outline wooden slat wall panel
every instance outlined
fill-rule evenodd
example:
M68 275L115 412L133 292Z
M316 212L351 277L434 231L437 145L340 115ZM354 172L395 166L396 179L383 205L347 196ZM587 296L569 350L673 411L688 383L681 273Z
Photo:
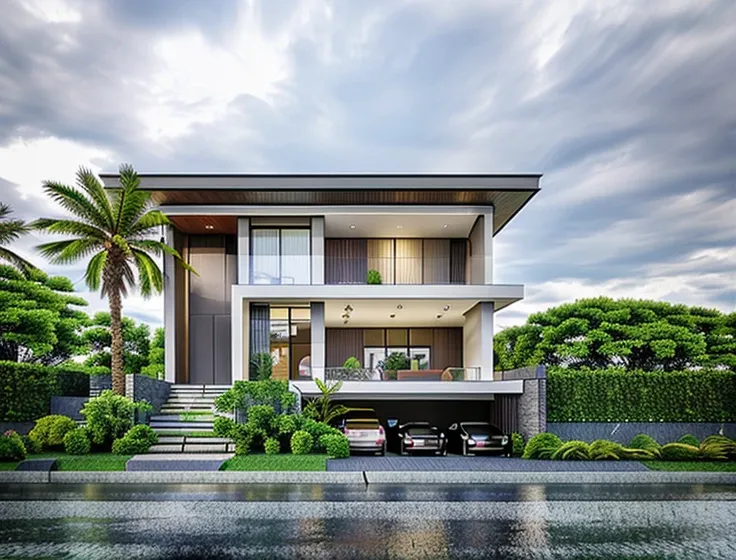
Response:
M396 284L422 284L422 239L396 239Z
M394 284L394 239L367 239L368 270L375 269L381 274L383 284Z
M467 239L452 239L450 245L450 283L455 284L466 284L467 252Z
M519 428L519 421L518 417L519 409L519 397L516 395L500 395L496 394L491 404L490 413L490 422L500 428L507 433L518 432Z
M431 353L431 369L443 369L447 367L463 367L463 339L462 328L432 328L433 339Z
M450 282L450 240L446 239L423 239L423 284L446 284Z
M325 284L365 284L367 277L367 239L325 239Z
M339 367L343 366L346 359L350 357L356 357L362 364L363 358L363 329L343 329L325 328L326 356L326 367Z

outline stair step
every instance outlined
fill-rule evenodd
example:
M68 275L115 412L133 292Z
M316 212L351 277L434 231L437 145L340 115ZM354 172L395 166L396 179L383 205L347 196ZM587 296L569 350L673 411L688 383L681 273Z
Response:
M214 422L214 415L210 414L196 414L187 416L185 413L175 413L171 414L158 415L150 417L150 422L174 422L178 421L191 422ZM183 414L187 418L180 418Z
M185 440L184 436L158 436L158 444L176 444L183 445Z
M178 429L192 431L211 431L214 427L212 422L151 422L150 427L155 430L163 430Z
M185 444L183 452L186 453L223 453L227 452L227 444L196 445L189 444Z
M149 447L148 453L181 453L183 445L181 444L177 445L169 444L157 444Z

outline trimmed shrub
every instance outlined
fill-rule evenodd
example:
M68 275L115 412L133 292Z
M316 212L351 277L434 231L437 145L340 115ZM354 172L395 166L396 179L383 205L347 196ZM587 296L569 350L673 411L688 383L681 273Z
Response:
M349 441L347 437L343 434L326 434L320 437L320 446L324 448L330 458L346 458L350 456Z
M127 397L117 394L110 390L102 391L100 396L89 400L84 406L81 413L86 419L89 432L93 443L106 449L110 449L113 441L124 437L133 425L134 411L139 410L151 410L149 403L137 403Z
M620 458L623 460L651 460L659 458L660 454L659 449L652 448L648 449L630 448L622 448L620 452Z
M696 447L700 447L700 441L694 436L690 434L686 434L679 438L678 443L682 443Z
M549 459L562 445L562 441L557 435L549 433L540 433L530 439L527 443L522 457L525 459Z
M69 432L77 428L76 422L67 416L59 415L50 415L39 419L34 427L29 434L29 438L36 440L43 449L61 449L63 445L64 436Z
M600 440L600 439L592 442L589 447L589 457L593 460L620 460L622 455L623 446L621 444L607 440Z
M633 438L630 442L628 447L632 449L656 450L658 453L662 446L653 438L645 434L639 434Z
M323 422L316 421L311 419L304 419L301 428L301 430L308 432L311 436L314 443L314 450L317 452L324 452L326 451L321 442L322 436L332 434L343 435L341 431Z
M12 430L8 430L4 434L0 435L0 461L23 461L26 457L26 449L24 445L23 440L19 434Z
M700 446L701 452L705 458L720 458L716 456L723 454L729 459L736 459L736 441L721 435L713 435L704 439Z
M288 382L284 380L268 380L259 381L236 381L231 389L215 399L215 406L218 411L225 412L233 412L240 411L247 412L249 408L255 405L271 405L277 414L290 414L296 410L297 395L289 390Z
M525 443L524 439L522 435L518 433L512 433L511 438L512 436L512 455L515 457L520 457L524 454Z
M296 455L301 455L310 453L312 449L314 441L312 436L309 432L302 430L298 430L291 436L290 445L292 453Z
M230 437L234 440L236 448L235 455L247 455L250 451L254 441L255 437L252 426L248 424L235 424L230 433Z
M42 452L43 448L40 442L36 438L31 438L28 434L22 437L25 448L28 454L34 454Z
M696 460L700 458L700 452L699 448L691 445L680 443L669 443L661 447L661 456L663 460L684 461Z
M79 427L66 434L63 441L64 445L64 449L67 454L74 455L85 455L89 453L91 449L91 443L86 428Z
M276 418L275 424L275 428L279 436L287 436L290 438L292 434L300 428L303 421L302 416L294 414L290 414L288 415L281 415Z
M379 271L374 269L372 269L367 272L367 284L375 285L382 284L382 277Z
M271 379L274 362L273 356L268 352L261 352L252 355L250 359L250 378L259 381L266 381Z
M136 425L127 432L124 437L114 440L112 447L112 453L121 455L133 455L147 452L151 446L158 442L158 436L149 425Z
M736 372L715 370L685 371L645 371L611 368L602 370L549 368L547 372L547 419L551 422L725 422L736 421Z
M213 423L213 430L215 434L220 437L229 437L232 430L236 423L231 419L227 417L221 416L216 416Z
M264 445L265 454L270 455L279 454L281 449L280 443L278 439L272 437L266 439Z
M273 407L269 405L253 405L248 410L247 423L251 425L253 429L264 435L268 434L271 430L276 415Z
M565 443L554 452L551 458L554 460L590 460L590 452L589 445L585 442L576 440L572 440Z

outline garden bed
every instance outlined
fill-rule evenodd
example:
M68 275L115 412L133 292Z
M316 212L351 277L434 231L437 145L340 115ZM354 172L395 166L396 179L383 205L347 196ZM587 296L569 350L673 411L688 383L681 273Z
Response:
M714 472L736 472L736 462L730 461L641 461L645 466L651 470L658 471L691 471Z

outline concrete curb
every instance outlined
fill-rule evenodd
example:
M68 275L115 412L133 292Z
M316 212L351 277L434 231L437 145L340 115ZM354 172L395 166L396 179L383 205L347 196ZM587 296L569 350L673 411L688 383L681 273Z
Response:
M378 471L374 472L364 472L367 484L551 484L721 484L736 484L736 473L712 472L625 471L607 472L502 472L480 471L426 472L405 471Z
M106 484L361 484L514 484L723 484L736 485L736 473L708 472L664 472L660 471L634 472L467 472L410 472L392 471L370 472L214 472L160 472L132 471L100 472L11 472L0 472L0 484L46 483L71 484L101 483Z

